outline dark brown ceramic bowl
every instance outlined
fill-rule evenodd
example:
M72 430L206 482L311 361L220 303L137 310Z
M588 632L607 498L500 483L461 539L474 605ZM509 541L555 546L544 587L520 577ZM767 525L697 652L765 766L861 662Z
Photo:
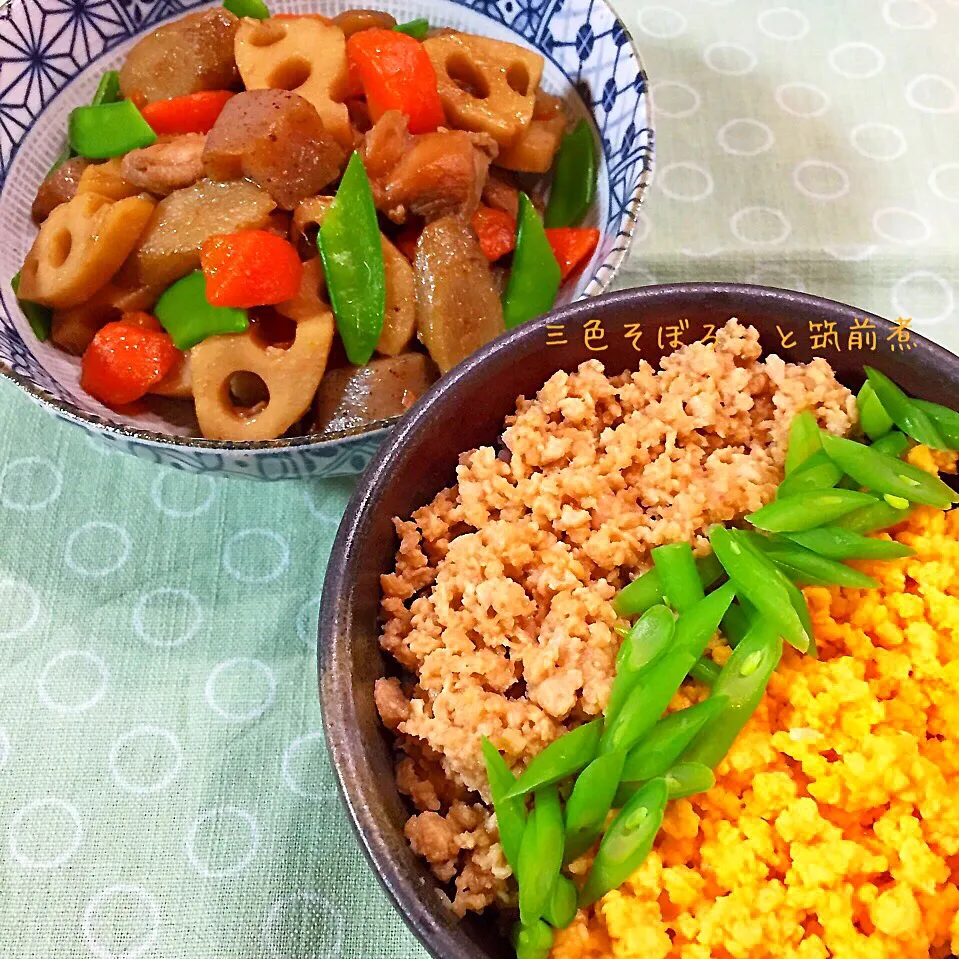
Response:
M388 438L360 481L339 530L330 559L321 608L318 649L320 694L327 740L345 800L369 860L408 924L436 959L508 959L514 955L492 916L457 922L438 893L438 883L406 843L402 827L410 812L394 785L390 739L381 726L372 700L373 683L386 670L378 648L379 575L392 569L396 540L390 518L407 516L452 482L460 453L496 441L520 394L531 395L558 369L573 370L586 358L600 358L611 375L633 368L642 357L655 365L677 334L689 343L734 317L759 329L764 350L800 362L821 354L829 360L846 386L857 390L864 378L863 365L875 365L916 396L954 406L959 392L959 357L914 334L900 350L893 323L823 298L756 286L692 284L648 287L579 302L501 337L464 362L416 404ZM601 341L594 332L591 351L583 340L593 328L604 331ZM630 335L640 331L636 352Z

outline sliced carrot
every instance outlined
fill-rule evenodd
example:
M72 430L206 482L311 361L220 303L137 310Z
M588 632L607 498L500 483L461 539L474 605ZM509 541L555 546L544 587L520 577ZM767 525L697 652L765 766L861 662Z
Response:
M83 355L81 371L81 388L110 407L124 406L143 397L150 388L165 377L182 355L166 333L130 322L120 320L107 324L98 331Z
M227 102L234 96L233 92L225 90L216 91L205 91L165 100L161 100L146 104L141 111L144 118L157 135L173 135L191 133L209 133Z
M247 308L277 304L294 297L299 292L303 268L295 247L283 238L263 230L244 230L236 233L212 235L202 245L200 254L201 266L206 279L206 295L210 305Z
M545 230L550 245L561 269L561 279L565 280L580 266L589 260L599 243L600 231L595 228L549 228Z
M480 204L472 219L472 224L478 236L484 254L490 262L494 262L513 250L516 244L517 220L505 211Z

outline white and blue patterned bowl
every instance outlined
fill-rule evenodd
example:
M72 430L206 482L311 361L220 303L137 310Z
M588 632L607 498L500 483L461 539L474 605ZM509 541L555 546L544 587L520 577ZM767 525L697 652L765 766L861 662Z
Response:
M227 442L202 439L154 414L127 418L102 406L79 389L79 361L34 338L8 286L36 236L29 212L38 185L63 146L69 111L90 100L102 71L117 67L134 41L160 24L206 4L189 0L10 0L0 12L0 220L4 237L0 249L0 372L57 415L142 458L191 471L219 471L255 478L317 477L358 473L364 468L390 425L319 441L307 436L263 442ZM563 291L561 303L598 294L606 288L625 257L640 204L651 177L654 145L644 69L628 32L604 0L372 0L364 5L388 10L400 21L427 16L430 22L529 45L546 57L543 87L564 97L573 116L591 115L602 144L597 202L587 222L600 228L602 237L597 253L574 287ZM348 0L273 0L275 12L317 11L331 13L365 4Z

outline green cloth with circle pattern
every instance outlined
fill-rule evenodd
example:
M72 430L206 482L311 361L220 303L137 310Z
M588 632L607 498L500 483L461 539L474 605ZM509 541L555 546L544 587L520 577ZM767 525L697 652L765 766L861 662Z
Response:
M110 450L38 409L7 384L0 384L0 898L0 956L21 959L254 959L422 959L426 955L391 908L365 863L339 804L323 743L315 682L315 622L325 561L352 484L349 480L268 485L161 470ZM916 329L959 351L954 264L959 253L959 95L952 38L959 34L959 6L913 0L765 4L755 0L619 0L646 58L658 114L658 174L641 216L634 253L618 284L708 279L749 280L807 289L890 316L911 315Z

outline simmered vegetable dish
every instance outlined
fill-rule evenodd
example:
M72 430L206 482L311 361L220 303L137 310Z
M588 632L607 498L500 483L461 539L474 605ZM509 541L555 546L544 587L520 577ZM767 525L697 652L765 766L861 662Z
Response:
M128 408L152 395L193 402L201 435L221 440L263 440L296 433L357 429L402 413L435 378L504 330L549 310L562 283L591 260L600 232L581 226L595 196L595 143L587 121L572 125L559 99L542 91L543 57L519 45L430 26L424 19L398 25L388 13L353 9L330 19L318 14L272 15L261 0L226 0L224 7L197 12L159 28L132 48L120 70L106 72L91 103L71 112L68 146L39 188L32 211L40 230L12 286L36 336L82 358L81 386L111 408Z

